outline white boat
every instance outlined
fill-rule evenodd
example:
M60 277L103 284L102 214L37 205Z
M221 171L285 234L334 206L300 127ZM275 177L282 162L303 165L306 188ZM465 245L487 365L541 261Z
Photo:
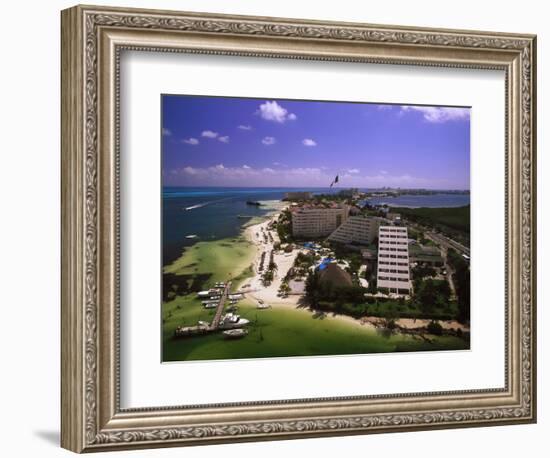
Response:
M213 302L211 303L203 303L205 309L213 309L217 307L218 306L218 302Z
M199 237L195 234L189 234L191 235L187 235L185 238L189 239L193 239Z
M200 298L205 298L209 297L211 299L218 299L222 296L220 296L220 292L216 289L209 289L211 290L199 291L196 295Z
M234 294L229 294L228 297L229 300L239 300L244 298L244 295L241 293L238 293Z
M221 329L230 329L241 328L245 326L249 323L249 320L242 318L238 315L233 313L227 313L220 322L219 327Z
M267 309L271 307L270 305L264 303L260 303L257 305L257 309Z
M232 329L224 331L223 332L224 338L229 339L234 339L241 338L247 335L248 334L248 330L244 329Z
M202 335L207 334L209 330L208 326L201 325L200 323L196 326L187 326L189 327L179 326L174 330L174 337L178 338L185 337L190 337L198 335Z

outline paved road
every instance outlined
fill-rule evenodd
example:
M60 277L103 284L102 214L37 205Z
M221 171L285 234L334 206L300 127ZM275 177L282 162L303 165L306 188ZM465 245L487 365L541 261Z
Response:
M430 239L441 246L447 250L451 248L457 251L461 254L466 254L464 255L470 256L470 248L466 247L458 242L440 234L437 234L433 232L426 232L426 237Z
M425 237L431 240L437 244L446 251L447 249L451 248L457 251L461 254L465 254L470 257L470 248L465 246L460 243L441 234L436 233L432 231L427 227L421 225L407 220L406 225L424 233Z

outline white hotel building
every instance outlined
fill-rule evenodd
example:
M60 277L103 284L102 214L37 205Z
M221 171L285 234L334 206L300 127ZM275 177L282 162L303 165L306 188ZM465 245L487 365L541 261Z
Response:
M356 216L351 216L331 234L328 238L329 241L345 244L352 244L370 245L378 235L378 229L380 225L380 220L379 218L360 215Z
M306 205L292 209L292 231L294 236L298 238L311 238L326 237L336 230L339 226L347 220L350 208L346 205L338 205L334 204L329 206L317 205Z
M406 227L396 226L379 226L377 285L378 288L388 288L391 293L404 294L409 294L411 290L408 244L408 232Z

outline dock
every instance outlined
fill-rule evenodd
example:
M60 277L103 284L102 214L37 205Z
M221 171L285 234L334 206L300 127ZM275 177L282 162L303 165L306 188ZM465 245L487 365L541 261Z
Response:
M217 307L214 317L209 327L210 331L214 331L218 329L220 322L225 306L225 302L229 294L230 289L231 285L231 281L228 281L225 286Z
M175 332L175 337L187 337L199 335L204 335L213 332L218 331L227 300L230 293L231 282L229 280L225 285L217 306L214 316L210 324L206 322L199 322L199 325L177 328Z

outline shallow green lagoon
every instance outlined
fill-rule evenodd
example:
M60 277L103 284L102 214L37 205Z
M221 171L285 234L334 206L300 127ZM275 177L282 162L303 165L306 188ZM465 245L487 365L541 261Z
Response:
M210 284L220 281L226 281L230 278L234 278L241 275L244 271L250 267L254 259L255 249L253 245L243 237L238 237L233 239L224 239L216 241L203 242L199 242L185 250L181 257L168 266L164 268L164 272L179 275L189 275L211 273Z
M210 321L215 312L204 310L199 300L190 296L182 297L164 305L163 353L165 361L206 360L273 357L354 354L405 351L456 350L469 348L467 342L460 338L444 336L440 337L430 336L432 343L413 336L398 334L389 334L330 317L317 318L307 310L274 307L266 310L257 310L251 302L242 301L238 313L251 321L248 335L240 340L225 340L221 333L176 340L172 337L175 327L181 325L193 325L199 320Z

